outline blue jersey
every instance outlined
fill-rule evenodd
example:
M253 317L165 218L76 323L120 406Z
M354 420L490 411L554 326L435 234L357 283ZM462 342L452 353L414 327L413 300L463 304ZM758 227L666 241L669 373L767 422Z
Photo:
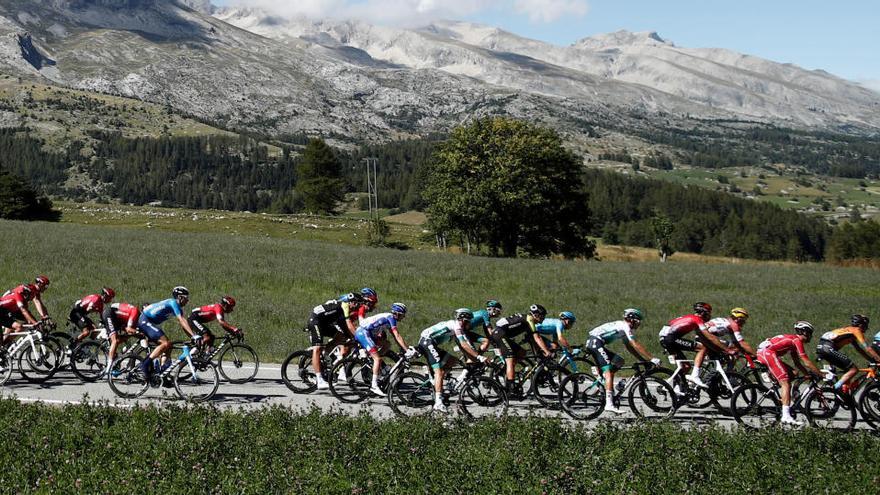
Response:
M475 331L479 328L487 329L487 328L491 327L491 321L488 312L484 309L473 312L474 316L470 322L470 328Z
M386 329L397 330L397 321L391 313L380 313L364 320L362 324L359 326L358 331L363 331L368 333L374 337L383 334Z
M564 332L565 328L562 321L560 319L550 318L545 318L542 323L537 324L536 328L537 332L543 336L547 335L550 336L561 336Z
M171 315L178 316L182 316L182 311L177 301L173 297L150 305L145 307L142 314L155 324L160 324L167 320Z

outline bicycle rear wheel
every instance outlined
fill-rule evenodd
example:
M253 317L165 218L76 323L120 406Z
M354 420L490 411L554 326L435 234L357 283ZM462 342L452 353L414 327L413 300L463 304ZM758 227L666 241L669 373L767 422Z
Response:
M826 429L833 428L851 430L855 425L857 419L856 412L856 405L849 395L841 395L832 387L815 388L806 400L804 406L807 418L811 426Z
M219 377L216 365L208 360L192 358L191 363L185 362L180 363L175 373L174 380L174 386L179 397L188 402L201 402L209 400L214 396L219 386Z
M554 364L548 367L544 364L540 364L536 370L531 380L532 386L531 393L542 406L553 409L559 407L559 398L560 384L563 379L571 374L569 370Z
M629 405L637 417L649 419L666 419L672 417L677 409L677 398L671 386L659 377L647 376L639 376L630 387L628 397Z
M71 371L84 382L93 382L98 380L106 369L107 361L107 349L102 345L95 341L86 341L79 346L71 353L70 360Z
M144 358L136 354L127 354L118 358L111 364L110 371L108 375L108 383L111 389L118 397L126 399L131 399L139 397L145 393L149 386L149 382L144 375L141 369L141 364Z
M407 371L397 376L394 381L390 384L388 392L388 403L392 410L400 416L413 416L430 412L434 401L434 390L431 376L422 373Z
M347 358L340 361L333 367L328 381L331 394L339 400L346 403L359 403L366 399L369 395L370 385L365 380L365 375L369 376L366 380L371 380L372 374L372 364L371 360L363 360L359 358L351 359Z
M505 415L508 408L508 399L503 386L496 380L487 376L475 376L467 378L459 395L457 405L459 411L466 417L470 419L475 419L492 417L497 418Z
M772 390L756 383L745 383L733 395L731 399L731 413L737 422L747 428L752 429L764 428L778 423L781 415L781 403Z
M224 349L218 357L218 363L219 371L223 378L231 383L238 384L249 382L255 379L259 369L259 359L255 351L249 345L241 343L234 343Z
M874 430L880 429L880 382L875 381L867 385L863 390L859 398L858 404L863 418Z
M312 351L307 349L293 352L284 361L281 368L281 374L283 383L293 392L300 394L313 392L317 387L316 376L312 367Z
M605 388L603 383L589 373L574 373L564 378L560 384L558 394L558 400L563 410L574 419L585 420L593 419L601 415L605 407Z
M729 413L730 409L730 400L734 392L742 385L746 383L751 383L746 377L737 372L727 372L726 374L730 382L732 388L728 388L723 378L720 373L714 375L709 384L709 388L707 393L716 409L723 414Z
M0 352L0 386L4 385L8 382L11 377L13 365L13 358L6 351L6 349L2 349Z

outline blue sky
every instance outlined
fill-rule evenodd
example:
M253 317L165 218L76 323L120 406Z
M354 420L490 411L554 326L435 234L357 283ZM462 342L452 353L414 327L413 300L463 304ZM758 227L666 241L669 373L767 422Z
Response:
M823 69L851 80L872 81L880 90L880 1L858 0L832 2L809 0L745 0L735 1L692 0L339 0L214 0L219 5L234 3L267 7L286 13L303 13L311 16L346 15L373 23L400 24L402 19L412 22L428 22L433 19L448 18L473 21L501 27L517 34L565 46L583 37L623 29L634 31L656 31L663 37L685 47L721 47L781 62L790 62L809 69Z

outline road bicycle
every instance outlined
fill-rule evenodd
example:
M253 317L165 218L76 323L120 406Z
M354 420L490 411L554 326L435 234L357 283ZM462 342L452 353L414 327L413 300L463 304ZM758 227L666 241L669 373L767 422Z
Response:
M51 331L51 323L37 322L35 325L21 325L22 331L13 332L6 335L10 337L19 337L8 347L0 347L0 386L4 385L10 380L14 365L18 370L19 374L27 381L31 383L44 383L54 375L58 369L60 357L62 353L61 344L45 334Z
M258 372L260 362L257 354L253 348L244 342L244 332L240 330L234 334L225 333L219 345L208 350L204 344L198 344L199 352L203 357L216 363L220 375L230 383L237 384L243 384L254 380Z
M750 380L746 376L734 370L734 361L723 356L707 356L702 365L698 375L706 387L699 387L685 378L694 365L694 360L679 360L673 356L669 356L670 363L675 365L675 369L657 368L649 373L655 376L662 376L672 387L679 399L679 407L687 406L701 410L713 404L721 413L729 413L730 400L737 388Z
M313 357L312 347L294 351L282 362L281 373L283 383L292 391L299 394L310 393L317 389L316 375L313 368ZM323 347L321 355L321 362L322 376L329 383L329 375L334 365L342 359L343 349L355 342L350 339L330 349Z
M189 402L202 402L212 399L219 386L219 376L216 365L211 361L198 355L198 348L192 347L189 341L173 342L173 348L181 353L163 370L154 372L148 377L144 375L141 365L146 358L141 350L130 351L112 362L108 379L109 386L117 396L126 399L140 398L151 386L155 388L164 385L173 386L178 396ZM159 367L156 362L154 369Z
M373 360L362 348L357 351L353 352L337 362L332 368L327 378L330 392L335 397L339 400L346 403L359 403L372 395ZM389 350L384 357L393 361L393 365L389 366L384 360L377 381L379 388L386 393L390 382L400 373L406 370L410 365L409 361L402 355Z
M812 426L828 428L833 427L848 429L854 428L856 420L856 407L852 406L841 394L832 387L822 382L816 377L799 377L791 381L791 399L790 414L796 420L803 415ZM774 378L770 387L757 383L745 383L732 395L730 412L738 423L749 429L758 429L778 424L781 418L781 391L779 383Z
M841 392L840 395L847 401L849 406L858 410L862 419L875 430L880 429L880 377L878 377L878 364L872 363L867 367L858 369L858 373L848 382L850 392ZM837 370L833 367L826 367L823 371L827 372L830 379L836 380Z
M635 373L629 378L619 378L613 392L613 401L618 408L625 397L630 408L637 417L651 419L663 419L672 417L678 408L678 401L671 385L661 378L648 373L655 367L650 361L642 361L627 367L622 367L621 370L631 370ZM605 379L595 366L590 373L578 372L565 377L560 384L557 399L561 409L574 419L583 420L593 419L602 414L606 406L606 388Z

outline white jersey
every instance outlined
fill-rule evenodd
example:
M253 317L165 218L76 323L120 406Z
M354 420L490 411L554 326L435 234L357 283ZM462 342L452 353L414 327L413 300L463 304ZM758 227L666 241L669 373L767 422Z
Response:
M713 319L706 323L706 330L713 335L720 338L723 337L733 336L738 343L744 340L739 326L733 319L725 317L719 317Z
M629 323L624 320L619 320L606 323L595 328L589 332L590 337L600 338L607 344L611 343L616 340L625 339L627 342L635 340Z

